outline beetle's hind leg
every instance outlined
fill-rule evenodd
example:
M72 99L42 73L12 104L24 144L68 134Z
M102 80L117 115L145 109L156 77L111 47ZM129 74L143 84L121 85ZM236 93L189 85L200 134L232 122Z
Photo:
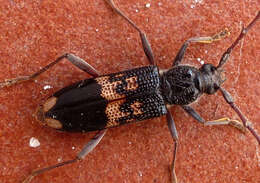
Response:
M100 131L87 143L74 159L73 159L56 164L48 167L33 171L23 182L23 183L27 183L31 182L32 179L36 176L45 172L56 168L59 167L76 162L80 160L84 159L84 157L94 149L98 144L101 140L105 134L107 130L107 129Z
M68 53L65 54L59 57L54 61L49 64L31 75L18 77L16 78L8 79L4 80L6 81L0 82L0 88L1 88L14 85L19 83L31 80L34 80L35 78L55 65L65 58L69 61L74 65L80 69L94 77L96 77L99 75L97 70L85 61L82 59L72 54Z
M143 49L151 65L156 65L154 58L152 49L148 40L145 33L129 18L117 7L116 6L113 0L105 0L111 7L115 12L123 18L133 27L138 31L142 42Z
M173 62L173 66L176 66L180 64L183 58L187 48L188 47L190 43L210 43L221 40L222 39L231 34L230 33L227 29L224 29L224 30L212 36L202 37L194 37L187 40L184 43L178 52Z
M174 141L174 145L173 158L170 168L171 179L171 183L177 183L177 177L175 171L175 165L177 152L178 142L178 135L175 123L174 122L173 118L168 108L167 109L167 113L166 115L168 127L170 131L172 137Z

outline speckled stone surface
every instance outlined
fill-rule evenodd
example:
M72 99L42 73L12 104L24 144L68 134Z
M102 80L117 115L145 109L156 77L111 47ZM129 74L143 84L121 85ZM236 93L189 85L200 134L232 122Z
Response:
M102 73L114 72L149 64L142 50L138 33L118 16L114 14L110 7L102 0L88 1L81 0L49 1L10 1L0 0L0 80L34 72L52 61L63 53L71 52L85 59ZM74 134L62 133L39 125L33 116L37 105L57 90L80 79L91 77L64 61L47 73L39 77L36 82L30 82L0 90L0 182L7 183L21 182L33 169L43 167L74 157L95 133L83 134ZM231 35L222 41L204 45L194 44L188 48L184 63L200 66L199 59L216 65L222 54L240 32L242 24L246 25L254 18L260 6L259 0L244 1L240 0L217 1L193 0L174 1L168 0L127 0L115 0L116 4L138 25L145 31L153 49L156 60L160 68L169 68L174 57L184 41L191 37L212 35L227 27L231 30ZM123 183L161 183L170 182L168 168L172 158L173 143L168 130L165 117L110 129L100 144L84 161L48 172L35 178L33 183L44 183L48 182L57 183L102 183L106 182ZM176 106L171 111L175 119L180 138L176 171L180 183L257 183L260 179L260 153L259 146L250 133L243 134L231 127L220 126L216 127L205 127L195 121L185 114L181 108ZM243 112L252 122L255 128L260 132L260 34L260 21L248 34L235 49L225 67L227 80L223 86L233 95L236 102ZM237 116L219 94L211 96L204 96L192 105L205 119L216 119L225 116L237 119ZM40 146L35 148L29 146L30 137L36 137L40 142ZM43 88L51 85L50 89Z

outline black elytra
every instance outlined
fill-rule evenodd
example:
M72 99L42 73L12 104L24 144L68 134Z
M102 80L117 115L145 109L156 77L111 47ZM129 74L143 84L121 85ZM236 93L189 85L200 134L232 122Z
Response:
M70 86L66 87L55 93L53 95L56 99L55 104L47 111L45 111L43 115L42 112L38 112L38 119L44 122L46 119L51 118L59 121L62 125L62 127L57 129L72 132L84 132L100 130L107 128L113 127L131 122L139 121L160 116L166 114L166 107L162 96L160 78L158 68L155 66L147 66L139 68L101 76L80 81Z

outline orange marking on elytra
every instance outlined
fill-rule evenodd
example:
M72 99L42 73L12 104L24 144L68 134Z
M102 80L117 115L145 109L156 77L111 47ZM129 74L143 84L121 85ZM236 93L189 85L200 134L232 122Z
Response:
M120 84L122 83L122 81L118 81L112 82L109 81L110 76L102 76L104 77L99 77L95 79L98 83L98 84L102 86L101 92L101 96L110 101L111 100L120 99L125 97L125 95L118 94L116 91L116 87Z
M138 88L137 77L138 76L132 76L134 77L126 78L127 85L126 88L126 90L136 90Z
M57 99L56 97L51 97L48 99L47 100L43 105L43 111L46 112L50 110L56 103Z
M116 126L120 125L119 124L118 119L126 116L130 114L131 113L128 113L120 111L120 107L125 101L125 99L121 100L115 101L108 103L108 104L106 108L105 112L108 118L108 122L107 123L106 128Z
M61 129L63 126L61 122L55 119L51 118L46 118L45 121L48 126L52 128L59 129Z
M130 105L133 110L134 110L133 114L135 115L139 115L144 113L141 111L141 106L143 104L137 101L135 102L134 103Z

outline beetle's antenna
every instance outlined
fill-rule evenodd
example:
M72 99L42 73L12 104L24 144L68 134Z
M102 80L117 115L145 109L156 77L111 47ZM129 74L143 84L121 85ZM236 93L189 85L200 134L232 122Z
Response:
M246 28L243 27L240 34L234 42L226 51L222 56L219 63L217 67L218 69L222 67L227 61L233 49L239 42L247 33L252 26L254 26L254 25L260 17L260 12L259 10L256 16L249 24Z
M232 98L231 94L224 89L220 87L219 90L220 90L222 94L225 99L225 100L232 108L238 115L243 123L243 124L247 129L248 127L248 129L256 139L258 142L260 146L260 137L257 133L253 128L251 124L247 118L245 116L234 102L233 98Z
M233 98L232 98L231 94L221 87L219 88L225 100L232 108L238 115L243 123L243 124L252 134L255 137L259 144L260 146L260 137L257 133L253 128L248 120L245 116L237 106L234 102ZM250 29L250 28L256 24L257 20L259 20L260 16L260 12L259 10L256 16L249 24L246 28L243 27L240 34L237 38L233 43L226 51L222 56L219 63L217 67L218 70L220 70L222 66L226 63L233 49L246 34Z

